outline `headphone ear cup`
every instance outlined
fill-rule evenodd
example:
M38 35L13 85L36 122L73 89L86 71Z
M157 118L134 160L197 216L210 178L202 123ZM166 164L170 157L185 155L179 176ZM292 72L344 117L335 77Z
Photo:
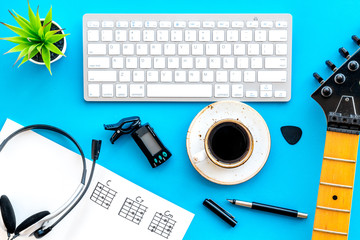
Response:
M14 210L11 203L9 199L6 195L2 195L0 199L0 204L1 214L4 225L6 228L7 232L11 234L15 232L16 226L16 219L15 215Z
M29 217L22 222L15 230L15 235L18 235L24 230L36 223L46 216L50 214L50 212L48 211L43 211L38 213L37 213Z

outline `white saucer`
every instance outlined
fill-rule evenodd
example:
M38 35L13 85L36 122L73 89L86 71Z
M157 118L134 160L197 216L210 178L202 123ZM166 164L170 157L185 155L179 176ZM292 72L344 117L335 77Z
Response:
M211 181L219 184L228 185L238 184L246 181L255 176L262 168L268 159L271 143L269 130L266 123L259 113L249 106L243 103L235 101L219 101L208 106L203 109L196 115L189 128L186 141L188 155L191 162L194 167L202 176ZM253 138L254 144L252 155L250 157L244 164L234 168L224 168L215 164L206 156L204 149L204 139L208 130L214 123L224 119L234 119L243 123L249 130ZM201 154L205 155L201 157L205 160L199 160L198 155Z

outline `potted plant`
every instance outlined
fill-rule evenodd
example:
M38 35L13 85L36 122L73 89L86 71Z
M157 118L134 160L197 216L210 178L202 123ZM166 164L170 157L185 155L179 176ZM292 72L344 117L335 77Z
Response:
M64 30L56 23L52 19L52 9L51 7L44 20L39 18L39 6L36 15L33 12L28 1L29 20L26 19L18 14L14 10L12 13L9 9L10 14L13 16L20 27L16 27L2 22L0 22L18 35L14 37L0 38L2 40L6 40L18 44L7 52L5 53L20 52L20 53L14 65L22 58L22 60L19 66L29 60L34 63L38 64L42 64L46 66L51 74L51 69L50 64L58 60L64 55L66 48L66 36L70 34L64 34Z

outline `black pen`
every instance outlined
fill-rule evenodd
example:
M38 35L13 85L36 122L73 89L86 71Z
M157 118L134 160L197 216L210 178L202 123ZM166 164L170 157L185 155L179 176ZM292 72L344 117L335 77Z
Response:
M295 210L288 209L274 206L264 204L253 202L252 203L250 202L241 201L234 199L227 199L229 202L236 205L245 207L262 211L274 213L287 216L301 218L307 218L308 214L304 213L301 213Z

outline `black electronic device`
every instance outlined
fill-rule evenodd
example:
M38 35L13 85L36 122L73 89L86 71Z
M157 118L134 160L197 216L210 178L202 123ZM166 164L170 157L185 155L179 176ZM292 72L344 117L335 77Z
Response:
M162 164L163 163L173 155L168 151L168 150L162 143L148 123L135 130L131 135L134 140L147 158L152 167L154 168Z
M122 135L131 133L132 137L147 158L151 166L154 168L160 165L170 158L172 155L168 149L162 143L155 133L152 127L147 123L142 125L139 117L135 116L121 119L118 123L114 124L110 124L104 125L105 130L113 130L115 131L110 140L112 144Z

